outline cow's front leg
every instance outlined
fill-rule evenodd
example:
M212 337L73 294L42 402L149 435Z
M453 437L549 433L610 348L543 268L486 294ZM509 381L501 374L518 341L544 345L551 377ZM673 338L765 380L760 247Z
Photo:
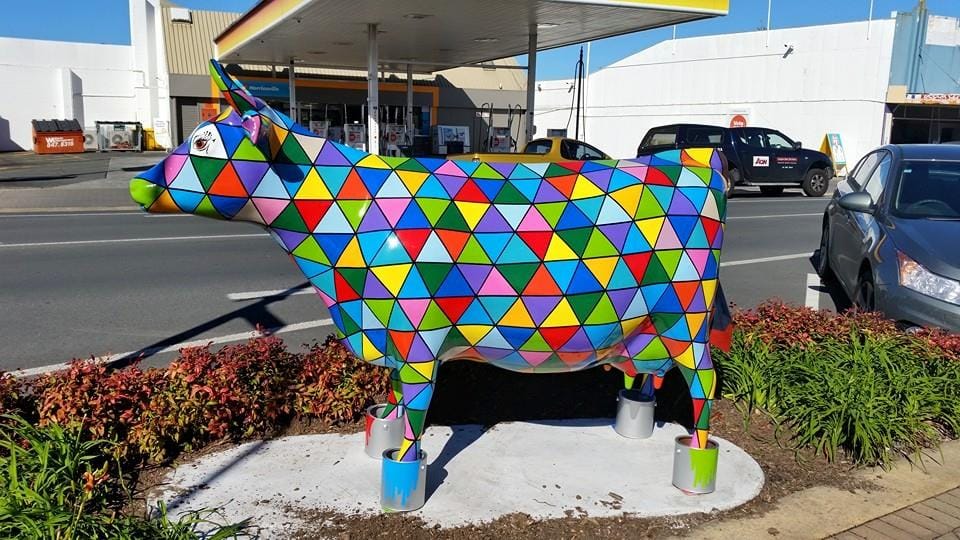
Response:
M718 452L718 444L709 438L710 418L712 404L716 389L716 374L711 358L709 345L705 343L692 343L691 348L693 362L692 366L679 362L678 366L688 386L693 404L694 430L690 437L677 439L672 483L680 489L690 493L711 493L715 487Z
M388 394L386 406L380 412L380 418L385 419L398 419L403 413L403 404L402 383L400 377L400 370L397 368L393 368L390 373L391 387L391 392Z
M434 388L439 361L432 360L421 362L405 362L399 369L401 400L403 409L404 437L399 448L386 453L382 465L381 505L385 511L411 511L422 507L425 501L426 473L426 455L421 449L420 441L425 427L425 421Z
M405 417L405 426L404 439L401 445L399 454L396 458L397 461L415 461L419 459L420 449L420 440L424 430L427 412L432 398L436 377L438 362L432 361L419 363L406 363L400 370L401 391Z
M392 389L388 395L386 404L377 404L368 408L365 419L365 451L372 459L382 459L384 451L397 448L403 440L404 424L402 419L403 413L402 384L400 379L399 368L393 367L390 372L390 377Z

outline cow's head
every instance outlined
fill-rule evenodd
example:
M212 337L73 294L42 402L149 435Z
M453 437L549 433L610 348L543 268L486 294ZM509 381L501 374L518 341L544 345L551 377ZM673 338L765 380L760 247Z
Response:
M282 142L289 131L297 129L289 118L279 113L254 96L216 62L211 60L210 73L229 106L214 119L201 123L186 141L159 164L137 176L130 183L131 197L149 212L170 213L189 213L221 219L234 219L264 223L264 218L250 199L260 196L281 200L290 196L283 190L272 165L282 151ZM271 188L265 187L268 179Z

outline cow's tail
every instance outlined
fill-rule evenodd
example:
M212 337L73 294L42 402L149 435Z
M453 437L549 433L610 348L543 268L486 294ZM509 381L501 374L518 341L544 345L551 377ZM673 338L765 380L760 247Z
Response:
M734 325L727 301L723 292L722 286L718 285L711 315L710 340L710 345L724 352L729 352L731 348Z

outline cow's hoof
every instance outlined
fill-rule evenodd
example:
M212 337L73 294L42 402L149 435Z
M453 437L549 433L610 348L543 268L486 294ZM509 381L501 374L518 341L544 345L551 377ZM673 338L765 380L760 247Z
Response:
M688 494L703 494L712 493L715 489L719 444L714 440L709 438L706 449L690 448L691 436L680 436L675 439L675 446L672 482L674 486Z
M403 440L404 424L402 414L390 419L379 418L387 404L379 404L367 407L365 418L365 452L370 458L380 459L385 451L391 449L399 447Z
M620 391L618 397L617 414L614 428L617 433L626 438L643 439L651 437L654 429L654 423L655 399L645 399L639 390L625 389Z
M425 452L421 451L417 461L395 461L395 457L399 450L395 448L383 452L382 459L381 490L380 501L383 512L404 512L417 510L425 504L427 464Z

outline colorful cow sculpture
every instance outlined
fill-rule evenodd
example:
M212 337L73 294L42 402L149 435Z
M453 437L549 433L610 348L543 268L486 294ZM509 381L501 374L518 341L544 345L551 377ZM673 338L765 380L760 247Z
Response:
M608 364L622 371L629 386L638 374L652 374L655 387L672 366L680 369L692 395L696 429L690 447L705 448L716 378L710 352L710 316L717 289L726 200L721 155L713 149L676 150L634 160L523 164L380 157L319 138L250 94L216 62L211 62L211 75L230 107L212 121L202 123L187 141L161 163L131 181L132 197L149 212L179 212L261 224L293 259L326 304L345 344L361 359L391 369L393 389L386 415L404 418L405 436L395 460L418 461L420 441L440 362L465 358L528 373L569 372Z

